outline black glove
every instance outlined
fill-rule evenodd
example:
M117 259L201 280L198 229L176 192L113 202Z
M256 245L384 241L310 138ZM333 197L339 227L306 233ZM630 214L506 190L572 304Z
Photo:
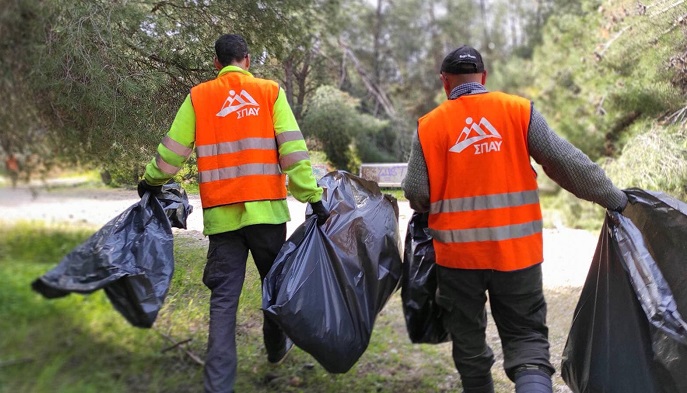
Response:
M311 206L314 214L317 215L317 224L319 225L323 225L326 221L330 215L329 210L328 212L321 201L317 201L319 202L310 203Z
M615 211L621 214L623 214L623 213L625 209L629 204L629 198L627 192L626 192L623 190L626 196L625 202L623 205L616 208Z
M160 193L162 188L162 186L161 185L155 186L150 185L143 179L138 183L137 190L139 197L143 197L143 196L146 192L150 192L154 195Z

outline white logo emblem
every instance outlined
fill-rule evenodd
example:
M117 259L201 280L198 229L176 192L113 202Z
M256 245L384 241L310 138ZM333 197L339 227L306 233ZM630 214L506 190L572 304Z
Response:
M502 138L500 134L486 118L482 117L479 123L474 123L472 117L467 117L466 122L467 126L464 127L455 144L450 150L451 152L460 153L468 147L472 145L475 149L474 154L481 154L500 150L502 142ZM483 141L487 139L499 139L495 141Z
M215 115L219 117L224 117L235 112L237 113L237 119L247 116L257 116L260 108L259 105L249 93L243 90L237 95L234 90L230 90L229 95L225 101L220 111Z

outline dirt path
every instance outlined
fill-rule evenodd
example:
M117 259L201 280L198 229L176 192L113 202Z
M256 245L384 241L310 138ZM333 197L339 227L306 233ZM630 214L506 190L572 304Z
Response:
M135 190L99 188L88 189L53 183L53 188L20 186L15 189L6 187L0 188L0 221L12 222L22 220L38 220L50 223L67 223L100 227L139 200ZM597 235L586 231L569 229L546 229L544 233L544 244L545 262L543 266L545 287L580 287L584 282L597 241ZM202 239L202 212L199 197L191 195L188 200L194 207L194 212L189 216L187 233ZM289 235L304 220L306 205L290 198L289 205L292 219L287 225ZM406 201L399 201L399 228L401 239L404 239L408 221L413 213Z
M50 189L21 187L14 189L0 186L0 223L27 220L38 220L55 224L88 225L96 230L139 200L135 190L98 188L88 189L62 185ZM598 235L586 231L567 229L545 229L544 234L544 246L545 262L543 266L545 291L548 305L549 336L551 344L551 362L559 368L573 313L595 249ZM202 234L202 212L198 196L190 196L189 200L195 211L188 217L188 230L174 229L178 235L194 237L200 241L207 241ZM400 295L394 295L380 317L380 321L385 318L391 321L402 337L405 333L401 311ZM495 353L497 363L492 370L496 378L501 381L507 381L501 367L503 361L498 334L491 320L487 332L487 338ZM290 199L289 203L292 219L287 225L289 235L303 221L306 205ZM413 213L407 202L399 201L399 228L401 239L404 239L408 221ZM554 393L570 393L570 389L563 382L558 371L554 376ZM438 349L446 359L450 362L450 346L443 346ZM455 385L458 374L446 376Z

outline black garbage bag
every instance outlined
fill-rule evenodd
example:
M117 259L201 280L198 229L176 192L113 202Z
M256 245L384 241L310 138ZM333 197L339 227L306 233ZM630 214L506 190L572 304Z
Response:
M687 326L681 316L687 311L687 291L684 284L687 279L687 265L684 257L687 251L687 205L666 195L631 188L628 192L630 203L622 214L609 212L603 226L596 252L576 309L573 322L563 354L562 378L574 392L639 393L678 393L687 391Z
M438 344L449 341L450 337L442 322L442 309L435 303L435 295L437 285L435 255L431 236L428 231L428 213L422 213L414 212L409 221L405 241L404 259L401 282L401 296L407 331L411 342L416 343Z
M133 326L150 329L154 322L167 294L174 269L172 224L176 227L185 228L187 216L193 211L185 192L176 184L163 186L162 192L156 196L147 193L136 203L110 221L88 239L65 256L57 266L32 283L32 288L48 299L63 297L73 293L87 294L103 289L116 310L122 314Z
M193 206L189 204L188 198L185 190L177 183L170 183L162 186L162 192L156 195L155 196L162 206L165 213L169 220L171 227L183 229L187 229L187 219L193 210Z
M381 193L377 184L339 170L328 174L319 181L324 190L322 202L332 214L324 226L317 226L315 216L309 217L286 241L263 284L263 308L269 317L276 321L297 346L310 354L330 373L345 373L354 365L367 348L376 317L393 293L398 289L402 266L398 220L398 205L395 198Z

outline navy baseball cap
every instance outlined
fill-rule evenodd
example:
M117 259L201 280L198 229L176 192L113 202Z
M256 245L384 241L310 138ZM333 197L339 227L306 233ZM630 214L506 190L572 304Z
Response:
M481 54L475 49L464 44L447 55L443 61L441 67L441 71L450 74L467 74L480 73L484 72L484 65Z

